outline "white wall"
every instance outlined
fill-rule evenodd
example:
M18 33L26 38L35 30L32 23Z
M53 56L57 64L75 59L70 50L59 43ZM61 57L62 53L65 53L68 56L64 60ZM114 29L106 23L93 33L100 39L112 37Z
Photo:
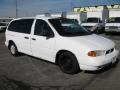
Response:
M87 18L94 17L101 18L102 20L102 11L88 11L87 14Z
M51 16L56 17L61 17L62 14L60 13L54 13L52 14L51 15Z
M120 17L120 9L110 9L109 12L109 17Z

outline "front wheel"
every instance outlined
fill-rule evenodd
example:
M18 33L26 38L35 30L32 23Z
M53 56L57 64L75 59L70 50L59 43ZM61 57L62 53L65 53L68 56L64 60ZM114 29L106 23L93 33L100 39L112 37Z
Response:
M65 52L61 54L58 59L58 63L62 71L68 74L75 74L80 70L78 62L76 58L73 54L68 52Z

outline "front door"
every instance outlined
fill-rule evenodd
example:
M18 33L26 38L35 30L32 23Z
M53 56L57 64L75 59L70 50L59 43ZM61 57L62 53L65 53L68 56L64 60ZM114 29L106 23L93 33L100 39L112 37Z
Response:
M32 41L31 39L31 45L33 56L35 56L46 60L53 61L54 63L53 57L54 59L54 51L55 41L54 34L52 30L46 21L38 19L38 21L37 19L35 25L34 29L34 33L31 37ZM53 36L49 38L47 36Z

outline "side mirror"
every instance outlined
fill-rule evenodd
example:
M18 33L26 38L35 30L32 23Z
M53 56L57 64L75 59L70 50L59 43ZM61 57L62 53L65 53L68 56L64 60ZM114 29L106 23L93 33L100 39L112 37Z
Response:
M46 36L46 39L50 39L50 38L54 37L54 33L52 32L47 32L45 36Z

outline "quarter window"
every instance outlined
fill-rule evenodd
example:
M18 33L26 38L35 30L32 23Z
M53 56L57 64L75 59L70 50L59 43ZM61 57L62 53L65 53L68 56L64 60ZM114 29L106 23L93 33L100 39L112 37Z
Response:
M20 19L22 20L17 20L12 22L8 28L9 31L11 31L23 33L30 34L31 30L32 22L33 24L33 19Z

